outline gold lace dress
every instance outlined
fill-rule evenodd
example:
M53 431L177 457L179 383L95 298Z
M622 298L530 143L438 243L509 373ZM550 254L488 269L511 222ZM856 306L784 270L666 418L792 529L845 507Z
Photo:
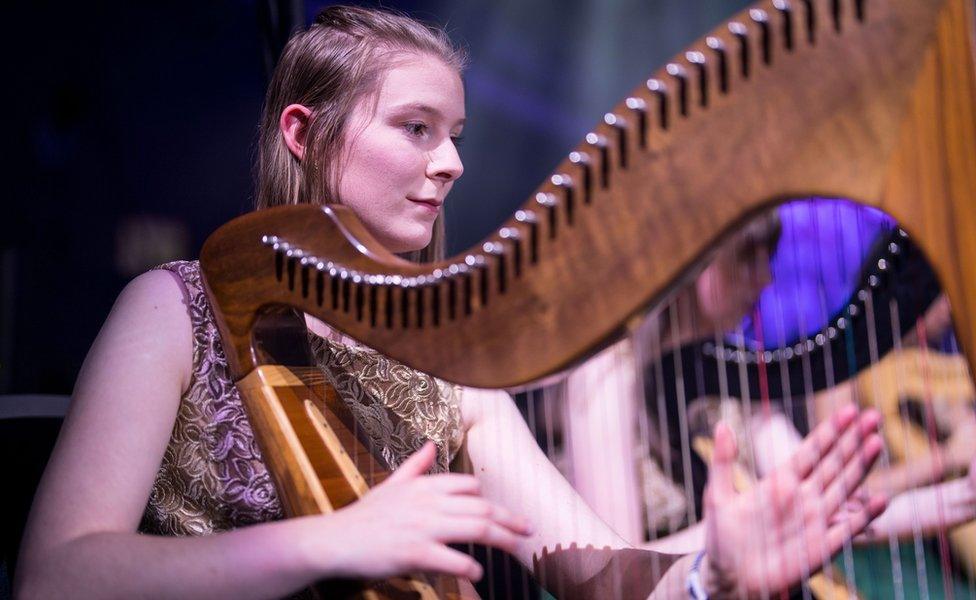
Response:
M193 332L193 371L188 389L181 398L176 421L153 486L140 528L145 533L168 535L201 535L281 518L282 509L248 421L241 399L230 377L213 314L205 294L197 261L179 261L157 267L174 273L182 283ZM459 388L407 367L367 348L349 346L310 334L312 356L350 409L382 459L393 469L430 439L438 446L438 457L432 472L445 472L461 446L463 432L459 403Z

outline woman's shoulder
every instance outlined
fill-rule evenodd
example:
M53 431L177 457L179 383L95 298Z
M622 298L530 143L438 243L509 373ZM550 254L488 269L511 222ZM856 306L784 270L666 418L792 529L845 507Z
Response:
M146 319L169 321L175 323L189 323L187 307L192 300L193 288L199 286L199 269L197 261L180 261L165 264L145 272L135 277L124 287L112 309L111 315L129 316L135 313Z
M162 268L158 268L144 272L132 279L122 290L112 309L111 316L119 314L126 315L132 312L138 312L149 318L157 317L178 319L182 317L187 318L185 308L188 292L185 279L176 271Z
M158 265L135 279L144 277L152 278L154 274L165 274L180 287L186 300L192 300L194 296L204 295L204 289L201 268L199 260L177 260Z
M97 346L108 345L112 347L129 346L133 351L152 354L162 362L159 366L179 374L185 385L188 381L192 366L193 339L191 318L189 309L192 299L185 279L176 271L165 269L155 269L143 273L131 280L120 293L96 341Z
M468 431L474 426L488 419L496 418L501 415L508 416L518 411L510 394L504 390L486 389L466 387L460 387L458 391L458 399L464 431Z

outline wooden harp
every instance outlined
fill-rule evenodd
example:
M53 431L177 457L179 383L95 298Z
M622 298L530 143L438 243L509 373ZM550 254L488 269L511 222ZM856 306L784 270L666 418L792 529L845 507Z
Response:
M385 251L343 206L289 206L245 215L220 228L206 243L200 260L229 363L246 400L253 427L290 516L340 507L364 493L364 479L352 468L365 453L339 419L321 408L336 404L326 385L313 403L297 372L268 364L272 354L254 340L260 316L280 306L313 315L348 335L413 368L471 387L517 389L571 367L623 335L634 318L665 297L712 245L757 212L786 199L813 196L849 198L891 214L919 246L937 274L954 309L956 331L971 372L976 366L976 93L972 5L966 0L773 0L757 2L690 47L618 103L514 215L480 245L440 263L410 264Z

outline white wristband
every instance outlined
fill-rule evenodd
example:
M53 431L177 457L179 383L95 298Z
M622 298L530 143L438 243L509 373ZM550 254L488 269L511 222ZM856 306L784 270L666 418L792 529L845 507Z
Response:
M701 574L701 565L706 553L703 549L697 554L689 571L687 576L686 589L691 600L708 600L708 595L703 584Z

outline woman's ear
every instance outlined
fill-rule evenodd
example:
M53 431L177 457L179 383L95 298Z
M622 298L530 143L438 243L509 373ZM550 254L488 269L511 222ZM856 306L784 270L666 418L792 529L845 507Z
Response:
M305 143L312 110L300 104L291 104L284 108L281 114L279 122L279 128L284 138L285 143L291 152L300 162L303 158L305 151Z

